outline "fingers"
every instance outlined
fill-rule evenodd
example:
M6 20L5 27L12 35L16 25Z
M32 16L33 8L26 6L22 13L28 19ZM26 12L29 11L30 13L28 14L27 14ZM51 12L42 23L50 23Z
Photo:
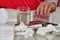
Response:
M47 13L47 16L51 11L53 6L49 6Z
M47 3L46 2L44 9L44 15L47 15L48 7L49 9L49 4Z
M44 6L44 2L42 2L37 9L37 12L41 14L39 15L43 15Z
M39 13L40 11L40 15L44 15L42 14L47 15L50 13L50 12L56 8L56 5L54 3L42 2L39 6L37 10L38 10Z
M45 2L42 2L39 6L37 10L38 10L39 13L40 11L40 15L47 15L48 7L49 9L49 4Z
M37 8L37 13L35 14L39 15L40 7Z
M49 7L47 13L48 14L52 11L56 9L56 6L53 4L49 5Z
M40 6L40 15L43 15L44 11L44 8L45 4L43 2Z

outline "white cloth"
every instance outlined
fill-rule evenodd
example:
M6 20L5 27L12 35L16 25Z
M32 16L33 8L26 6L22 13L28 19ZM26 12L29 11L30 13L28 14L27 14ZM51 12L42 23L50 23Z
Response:
M57 29L56 26L51 25L47 25L47 27L43 27L38 29L36 33L40 35L41 36L46 37L46 39L51 40L55 37L56 34L52 33L53 34L49 34L49 32L54 32L59 33L60 31L60 30Z
M22 22L21 21L20 25L16 26L15 29L17 31L25 31L28 26L27 26Z
M2 26L0 23L0 40L14 40L14 27L13 26L9 26L4 24Z
M32 28L28 28L24 31L26 32L20 32L19 34L24 36L24 38L34 37L33 36L34 32Z
M4 23L3 24L7 22L8 18L7 11L3 8L1 8L0 11L0 23Z
M20 32L16 32L16 35L20 35L24 36L24 38L34 37L33 36L34 32L32 28L28 28L27 24L26 26L22 21L20 24L20 25L17 26L16 25L15 30Z
M58 30L55 26L51 25L47 25L47 27L42 27L38 29L36 33L40 35L45 36L47 33L52 32L58 32L56 33L60 32L60 30Z

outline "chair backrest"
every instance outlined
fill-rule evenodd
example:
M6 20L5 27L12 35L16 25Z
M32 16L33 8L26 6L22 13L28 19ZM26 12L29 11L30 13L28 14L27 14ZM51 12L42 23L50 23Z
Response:
M58 0L57 6L60 7L60 0Z

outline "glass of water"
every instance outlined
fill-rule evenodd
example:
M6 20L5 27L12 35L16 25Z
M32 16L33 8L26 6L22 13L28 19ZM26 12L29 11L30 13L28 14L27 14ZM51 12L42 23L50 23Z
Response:
M25 24L28 24L30 20L30 8L26 7L20 7L22 8L18 8L17 18L17 22L19 25L21 21L22 22Z

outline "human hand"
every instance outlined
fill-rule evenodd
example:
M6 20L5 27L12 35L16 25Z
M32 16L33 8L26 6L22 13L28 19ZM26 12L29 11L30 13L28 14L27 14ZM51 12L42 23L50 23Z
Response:
M38 6L37 11L40 12L40 15L44 15L42 14L48 15L50 12L55 10L56 8L56 3L54 2L40 2L42 3Z

